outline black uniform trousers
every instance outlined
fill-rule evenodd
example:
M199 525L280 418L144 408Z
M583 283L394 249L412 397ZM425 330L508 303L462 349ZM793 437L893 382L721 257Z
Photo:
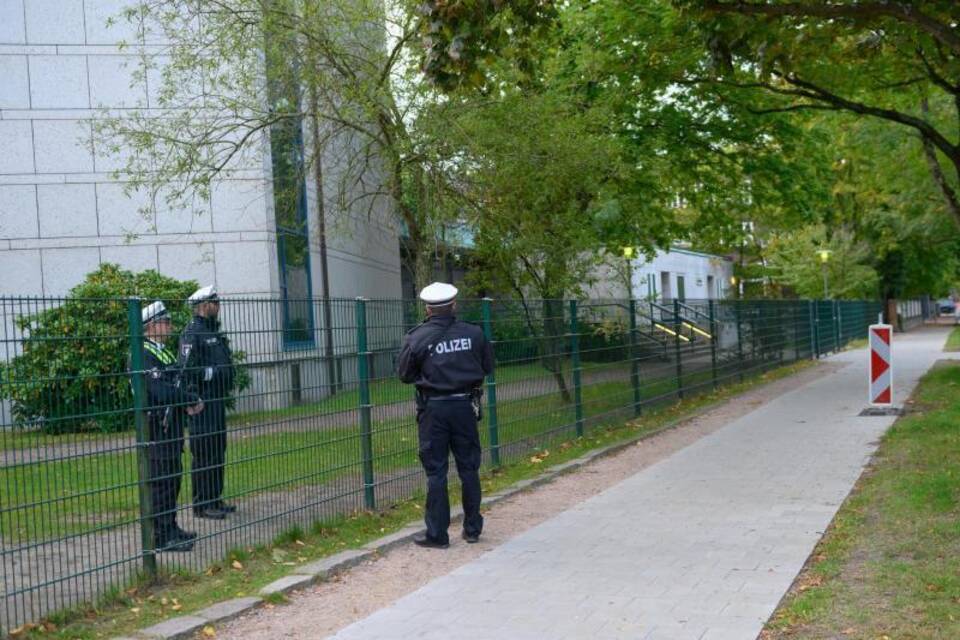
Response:
M180 437L170 437L162 435L161 416L150 415L150 433L160 435L148 446L148 467L150 480L149 484L154 524L154 543L160 546L166 543L177 529L176 520L177 499L180 491L182 475L182 452L183 448L182 431Z
M192 460L191 476L194 508L215 507L221 501L224 485L224 474L225 452L227 441L225 406L223 400L204 400L204 408L199 414L192 416L189 442Z
M461 484L464 519L464 530L467 534L478 535L482 532L483 519L480 513L481 493L479 470L482 458L478 427L470 397L454 398L441 396L428 399L423 407L418 419L419 456L427 476L427 496L425 514L425 521L428 538L445 543L449 540L447 531L450 520L450 511L447 480L449 465L449 455L452 450Z

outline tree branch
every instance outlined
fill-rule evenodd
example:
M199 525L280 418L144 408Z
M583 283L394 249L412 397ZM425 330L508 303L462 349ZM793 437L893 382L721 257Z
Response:
M960 225L960 202L956 192L949 183L944 174L938 158L937 159L936 150L930 140L920 135L925 157L933 179L940 189L943 195L949 210L957 224ZM929 117L929 104L925 97L921 102L921 110L925 117Z
M853 4L831 4L823 2L810 3L792 2L777 4L757 3L740 0L732 2L723 2L719 0L705 0L704 7L707 11L718 13L734 13L744 15L763 15L775 17L807 17L868 19L880 17L892 17L902 22L915 25L952 50L955 54L960 55L960 37L950 24L943 23L919 10L912 2L861 2Z
M957 146L953 144L931 124L925 120L899 111L869 105L844 98L833 93L821 87L792 75L778 74L776 75L792 86L798 87L814 99L834 105L844 110L888 120L912 127L950 158L955 164L960 162L960 156Z

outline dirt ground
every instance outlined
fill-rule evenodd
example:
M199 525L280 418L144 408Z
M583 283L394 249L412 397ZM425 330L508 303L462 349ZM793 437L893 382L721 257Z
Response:
M289 604L263 607L216 629L218 638L253 640L284 638L299 639L324 638L388 605L411 592L469 562L524 531L597 494L678 451L783 393L822 376L828 368L840 368L839 364L820 363L793 376L753 389L671 429L547 484L498 503L485 512L484 532L480 544L468 545L460 539L456 522L451 527L451 547L446 550L425 550L410 544L396 548L377 560L365 563L329 581L290 595Z

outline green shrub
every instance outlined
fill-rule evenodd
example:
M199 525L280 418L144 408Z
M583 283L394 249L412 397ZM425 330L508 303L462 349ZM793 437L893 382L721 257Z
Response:
M182 329L191 316L185 300L197 287L196 281L178 281L151 270L135 274L112 264L103 264L70 292L58 306L19 316L14 321L23 336L21 353L0 368L0 397L11 399L13 415L17 425L26 428L40 427L46 434L91 431L113 432L133 428L130 410L132 402L129 378L126 374L127 360L130 352L126 297L138 296L147 302L159 299L164 301L173 319L175 329Z

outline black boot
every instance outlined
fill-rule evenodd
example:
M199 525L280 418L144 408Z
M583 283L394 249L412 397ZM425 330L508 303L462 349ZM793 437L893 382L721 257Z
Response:
M215 508L228 514L233 513L237 511L237 507L234 505L225 503L221 500L214 503Z
M433 539L425 535L414 537L414 543L419 546L424 548L447 549L449 546L449 542L444 542Z
M218 520L223 520L229 515L225 511L213 506L207 506L201 507L194 508L194 516L198 518Z
M156 551L187 552L192 551L194 545L192 539L185 539L179 536L174 529L167 534L159 535L155 538L155 547Z

